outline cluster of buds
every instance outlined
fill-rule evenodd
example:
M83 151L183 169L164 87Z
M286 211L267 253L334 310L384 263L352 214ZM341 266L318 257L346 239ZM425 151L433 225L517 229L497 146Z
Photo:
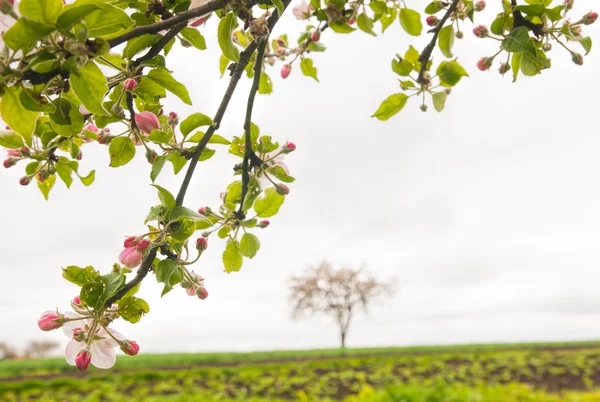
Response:
M140 265L142 261L144 251L150 246L151 242L146 239L141 239L134 236L130 236L124 241L124 245L125 249L121 252L118 258L120 263L129 268L134 268Z
M190 272L190 276L187 280L182 281L181 286L186 289L186 293L190 296L196 296L202 300L205 300L208 296L208 292L204 286L204 280L205 279L193 272Z
M18 149L7 149L7 158L3 162L3 167L7 169L15 165L20 160L29 157L31 154L31 150L26 147L22 147Z
M476 37L481 38L485 38L489 36L489 31L487 27L483 25L478 25L473 29L473 33Z

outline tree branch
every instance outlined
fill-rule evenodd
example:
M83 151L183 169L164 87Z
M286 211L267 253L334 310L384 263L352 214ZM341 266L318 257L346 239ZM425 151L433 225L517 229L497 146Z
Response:
M225 7L230 0L209 0L208 2L201 6L178 14L166 20L143 26L137 27L123 34L108 41L111 48L141 35L157 33L163 30L168 29L182 22L186 22L191 19L197 17L216 11Z
M253 108L255 99L260 83L260 79L262 71L263 60L266 46L268 43L268 36L261 39L258 47L254 70L254 77L248 100L244 125L245 135L245 149L242 167L242 182L241 201L237 214L239 219L244 219L245 217L243 210L244 201L247 194L249 182L249 171L255 166L260 166L263 162L256 154L252 148L251 131L251 124Z
M131 92L127 92L126 95L126 101L130 115L131 127L132 129L137 128L137 125L135 119L135 111L133 101L133 96Z
M440 31L443 27L445 23L452 13L456 11L458 4L461 0L453 0L448 9L442 18L439 22L435 27L428 31L428 33L434 33L433 37L427 46L425 47L418 60L421 62L421 66L418 77L417 81L426 86L429 82L425 77L425 73L427 69L427 65L431 56L431 54L435 46Z
M133 62L133 66L136 67L142 63L153 58L159 54L177 34L187 26L187 22L184 22L177 25L172 28L157 42L152 46L146 54L138 58Z
M517 6L516 0L511 0L511 5L513 17L514 21L513 28L516 28L520 26L525 26L534 33L536 37L542 36L542 31L545 25L541 24L536 24L524 18L520 10L514 10Z
M219 128L222 119L225 113L231 98L239 80L246 66L250 60L252 54L257 48L257 41L253 40L250 44L240 55L240 59L236 64L228 87L214 118L213 123L201 139L193 153L191 161L179 191L176 200L176 205L181 206L188 188L200 155L215 131ZM277 9L268 20L269 32L272 32L273 28L279 19L279 13ZM292 0L284 0L284 11L291 1Z

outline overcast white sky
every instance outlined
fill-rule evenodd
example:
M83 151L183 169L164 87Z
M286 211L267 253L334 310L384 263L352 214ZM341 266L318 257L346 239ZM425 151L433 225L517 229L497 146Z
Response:
M550 53L554 68L535 78L521 77L515 85L494 71L481 73L474 66L479 57L493 54L495 42L475 39L465 24L466 39L455 43L456 54L471 74L452 93L442 114L420 111L417 104L409 103L403 112L385 123L369 117L382 100L399 89L389 60L415 42L396 23L377 39L357 31L349 36L322 34L328 52L313 55L321 84L301 75L297 67L286 82L271 68L275 93L257 98L254 119L264 133L297 143L297 151L285 160L297 180L273 225L258 233L263 249L237 273L225 274L220 261L224 243L215 237L195 269L205 277L210 296L205 302L187 296L180 287L160 300L160 287L149 278L139 293L150 302L152 312L136 326L120 322L114 327L139 343L144 352L235 350L335 347L339 339L335 327L328 319L290 320L286 279L325 257L339 264L364 264L380 278L397 277L401 285L395 297L372 306L370 315L357 318L347 339L350 347L476 342L587 339L600 337L599 247L600 223L600 136L597 129L600 53L593 50L582 68L574 65L566 52L557 47ZM144 231L142 223L149 207L155 204L155 190L149 186L149 167L141 150L129 166L110 169L107 148L92 144L83 147L82 170L97 168L96 181L90 189L76 183L69 191L59 182L46 203L33 185L24 189L18 184L24 165L0 171L2 231L0 235L2 286L0 294L1 339L21 348L29 340L53 339L65 343L62 333L42 333L35 323L41 312L56 307L66 309L77 288L61 278L61 266L75 264L109 270L121 250L124 237ZM187 84L195 104L190 108L169 95L166 110L174 110L184 116L196 110L213 116L228 81L219 80L215 17L203 31L210 49L203 51L175 48L168 64L178 79ZM199 166L186 200L187 207L218 206L218 195L231 180L232 158L221 145L215 157ZM241 134L249 81L243 79L218 134L228 137ZM288 14L275 31L294 36L304 26ZM165 169L157 182L175 192L181 179ZM574 15L581 15L598 4L592 0L578 0ZM497 6L490 3L480 22L491 22ZM599 22L584 31L595 39L600 38ZM421 48L427 37L415 41Z

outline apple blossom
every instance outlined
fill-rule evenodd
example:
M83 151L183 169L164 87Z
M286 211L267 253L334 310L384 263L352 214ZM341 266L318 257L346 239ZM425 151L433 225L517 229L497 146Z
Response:
M310 18L311 15L313 10L312 6L307 2L304 0L302 0L302 2L300 5L293 7L292 12L296 19L300 20L304 20Z
M142 261L143 256L142 252L135 247L128 247L123 250L118 257L119 261L123 265L128 268L134 268L140 265Z
M134 341L125 340L120 344L120 348L124 353L128 355L133 356L138 354L140 348L138 344Z
M157 116L153 113L148 111L143 112L135 114L135 122L138 128L146 134L150 134L152 131L160 128L160 123Z
M128 79L126 80L125 80L123 85L125 90L126 91L130 92L135 90L136 89L138 84L137 83L134 79Z
M290 64L286 64L282 67L281 72L281 77L285 79L290 75L292 69Z
M91 352L87 349L82 349L84 350L79 351L76 356L75 359L75 364L78 368L82 370L86 370L89 366L91 362L92 358Z
M64 315L57 312L58 311L53 311L49 310L49 311L44 312L37 322L40 329L44 331L50 331L61 327L64 323Z

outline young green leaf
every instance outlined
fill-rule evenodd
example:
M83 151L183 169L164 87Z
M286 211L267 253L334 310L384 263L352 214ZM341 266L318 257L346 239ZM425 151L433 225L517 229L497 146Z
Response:
M185 28L180 32L184 39L185 39L196 48L200 50L206 50L206 44L205 39L202 35L197 29L189 28Z
M139 322L142 316L148 313L150 309L148 303L144 300L133 296L129 296L121 299L118 303L118 312L120 317L127 321L131 323L135 323Z
M56 181L56 176L57 175L53 174L44 179L45 180L40 180L38 176L36 176L37 184L39 189L43 195L46 200L48 200L49 194L51 190L54 186Z
M229 273L238 271L242 268L243 258L240 249L239 243L236 241L230 241L227 245L223 253L222 258L223 263L225 267L225 271Z
M454 86L459 82L461 78L468 75L467 71L455 60L450 61L445 61L440 64L437 69L437 73L440 79L440 84L444 86Z
M454 42L455 35L453 23L442 28L439 33L438 45L443 55L448 58L452 58L453 56L451 49L452 49Z
M174 260L166 259L159 262L156 268L156 278L158 283L164 283L164 287L162 292L161 297L168 293L168 292L172 290L173 286L180 282L183 278L183 273L181 268Z
M347 24L336 22L331 22L329 26L334 32L343 34L347 34L352 32L356 30L356 29Z
M272 82L269 76L264 72L262 72L261 75L259 83L258 93L263 94L269 94L273 92L273 87Z
M313 60L309 58L303 58L300 64L301 70L304 75L312 78L319 82L318 78L317 77L317 69L313 64Z
M373 28L374 24L372 19L368 17L365 13L361 13L358 17L356 22L359 29L360 29L364 32L369 34L373 36L377 36L377 35L373 30Z
M260 248L260 242L258 238L254 235L250 233L246 233L241 237L240 247L240 251L242 255L251 259L254 257Z
M164 188L160 186L156 185L151 185L156 188L158 191L158 196L161 203L163 205L166 207L169 213L172 211L175 206L175 199L173 195L167 190Z
M218 28L218 41L224 56L231 61L235 62L239 62L240 55L239 51L232 41L232 35L236 27L238 26L237 17L234 13L229 13L224 17L223 17L219 23Z
M102 4L102 9L93 12L86 16L83 21L88 30L89 37L99 37L110 36L128 28L132 26L134 23L124 10L109 4Z
M372 116L382 121L387 120L402 110L406 103L408 99L407 95L403 93L398 93L396 94L390 95L387 99L383 101L378 109Z
M100 9L101 7L97 5L93 4L83 4L81 5L76 5L62 11L57 20L58 27L64 30L69 30L76 24L80 22L86 17L93 12Z
M148 73L147 77L153 81L178 97L185 103L192 106L192 102L189 95L187 88L182 84L173 78L171 74L165 69L161 68L155 68Z
M535 55L536 51L535 46L530 38L528 29L524 26L520 26L512 30L507 38L502 41L502 46L507 52L511 52L515 53L520 52L527 52Z
M15 149L20 148L24 145L23 142L23 137L13 131L0 131L0 147L11 149Z
M420 14L416 11L405 7L400 10L399 16L399 20L402 27L409 35L416 36L420 35L423 27Z
M132 140L128 137L115 137L111 142L109 148L109 153L111 161L110 164L111 167L117 167L122 166L128 163L132 160L136 153L135 146Z
M181 132L184 137L188 135L195 129L199 127L206 126L210 126L212 123L212 119L202 113L197 112L190 115L181 122L180 128Z
M63 4L62 0L22 0L19 5L19 10L23 16L29 18L30 20L49 25L53 25L57 20L62 8Z
M447 93L445 91L441 91L433 94L432 97L433 104L436 111L441 112L444 108L447 97Z
M274 187L268 187L265 191L263 196L256 200L254 205L254 209L258 217L265 217L263 218L274 216L279 210L285 199L283 195L278 194Z
M21 135L27 145L31 145L32 137L35 127L37 118L40 113L27 110L20 101L20 91L22 90L14 86L6 88L0 104L1 116L5 123L9 125L12 129Z
M70 82L74 92L85 107L92 113L96 115L106 116L110 115L103 107L104 96L108 91L107 81L105 76L97 65L93 61L89 61L86 65L80 68L74 73L70 74Z

